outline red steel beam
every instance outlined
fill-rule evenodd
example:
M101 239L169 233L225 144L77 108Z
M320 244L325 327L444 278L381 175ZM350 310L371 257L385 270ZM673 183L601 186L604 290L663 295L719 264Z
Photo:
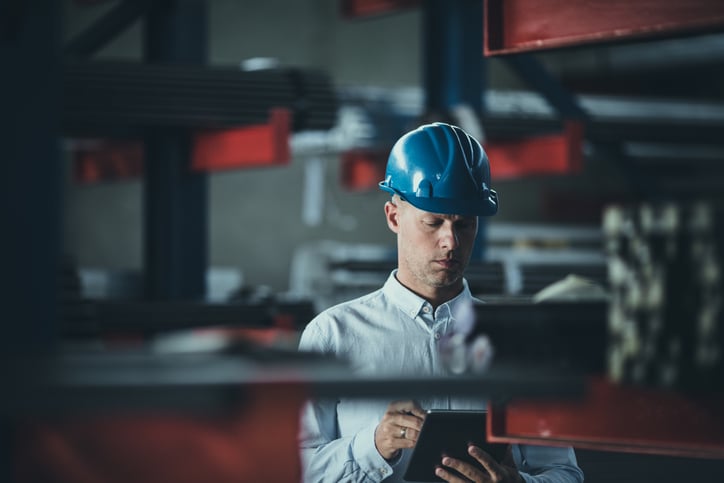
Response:
M493 180L513 179L529 176L542 175L562 175L578 173L583 169L583 144L584 130L582 124L574 121L566 122L563 133L536 136L504 141L490 141L485 144L484 148L490 160L491 168L491 173Z
M74 0L74 3L81 6L92 6L104 3L109 3L109 0Z
M421 0L341 0L340 8L342 16L348 18L368 17L378 15L386 14L405 9L417 7L421 4Z
M202 171L212 171L288 164L291 159L291 151L289 141L291 133L292 115L289 110L280 108L271 110L268 124L248 126L229 129L196 132L193 137L192 158L192 169Z
M288 164L291 159L291 151L289 140L291 135L292 113L286 109L281 108L271 110L268 124L250 125L219 130L206 130L195 132L192 139L191 168L198 171L213 171L274 166ZM118 140L108 139L77 141L72 151L75 182L85 184L138 178L143 175L145 158L144 143L137 139Z
M503 407L491 408L488 417L488 441L525 444L570 445L583 449L705 458L724 459L724 414L721 410L724 405L724 394L697 395L657 388L617 385L600 376L590 378L587 394L583 400L565 401L514 401Z
M567 0L485 0L484 11L484 55L516 53L573 46L590 43L680 35L702 31L724 30L724 2L719 0L588 0L584 2Z
M384 178L386 161L389 155L389 148L379 149L367 149L360 148L341 153L341 161L340 180L343 187L350 191L367 191L377 189L379 181Z
M76 183L83 184L91 184L108 181L117 181L140 178L143 174L144 146L142 141L136 140L123 140L102 139L98 140L85 140L77 141L72 149L73 178Z

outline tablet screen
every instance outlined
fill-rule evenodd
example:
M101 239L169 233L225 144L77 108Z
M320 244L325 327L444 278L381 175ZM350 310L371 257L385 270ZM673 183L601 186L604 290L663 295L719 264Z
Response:
M420 433L417 443L413 451L404 476L404 480L426 482L443 481L434 474L436 465L440 465L443 454L465 461L481 468L481 464L467 453L468 444L472 443L489 453L496 461L500 461L504 458L507 448L506 444L486 443L486 411L438 410L429 410Z

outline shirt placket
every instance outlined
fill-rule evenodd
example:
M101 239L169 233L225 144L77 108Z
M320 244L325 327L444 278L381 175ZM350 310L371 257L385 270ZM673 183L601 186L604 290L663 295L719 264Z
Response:
M451 313L448 304L442 304L435 312L431 327L431 348L433 359L434 374L437 376L443 376L447 374L446 370L440 360L439 344L449 329L449 325L451 318ZM450 408L450 401L449 397L444 397L436 396L432 405L437 408Z

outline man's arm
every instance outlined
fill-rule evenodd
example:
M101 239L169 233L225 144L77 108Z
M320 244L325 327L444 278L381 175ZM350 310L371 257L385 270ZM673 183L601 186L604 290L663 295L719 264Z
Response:
M375 425L363 428L353 436L340 438L337 416L337 400L310 400L302 410L300 442L303 474L305 482L337 482L341 481L360 482L376 482L382 480L391 474L392 468L377 451L375 445ZM318 318L311 322L301 336L299 350L311 351L336 355L334 350L330 345L325 333L319 329Z
M302 411L302 431L300 441L303 473L305 482L337 482L342 481L371 483L381 481L392 473L392 467L382 457L375 448L374 437L376 425L362 429L352 437L339 438L336 420L336 402L330 400L310 401Z

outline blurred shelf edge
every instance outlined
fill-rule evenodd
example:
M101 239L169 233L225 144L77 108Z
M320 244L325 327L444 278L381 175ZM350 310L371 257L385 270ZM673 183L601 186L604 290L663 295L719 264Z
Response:
M313 397L421 397L438 394L501 400L516 396L528 399L549 398L581 398L585 388L583 375L532 365L498 365L481 374L453 376L373 375L352 375L344 362L314 354L278 351L269 351L265 349L243 353L163 354L136 353L90 354L3 361L1 374L9 397L3 397L0 409L3 417L70 415L146 410L215 412L229 409L243 403L245 390L275 386L301 389Z
M225 302L171 301L156 302L128 300L79 300L67 303L63 310L62 335L66 337L88 337L121 334L151 335L172 330L195 329L226 327L253 329L269 329L300 330L315 315L311 302L305 300L291 301Z

